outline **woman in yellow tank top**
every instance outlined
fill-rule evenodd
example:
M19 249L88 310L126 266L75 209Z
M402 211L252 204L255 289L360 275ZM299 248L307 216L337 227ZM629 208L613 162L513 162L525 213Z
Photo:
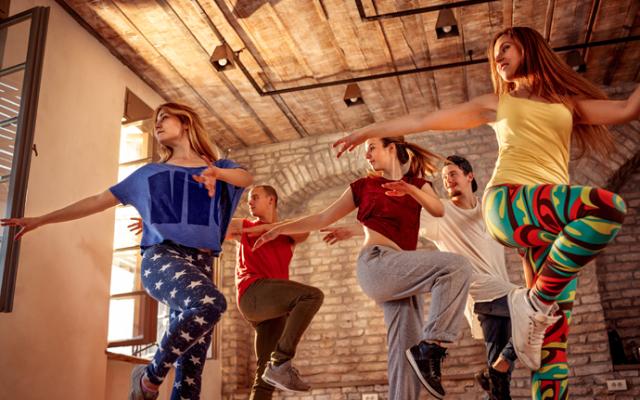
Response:
M499 146L498 159L484 195L483 210L486 224L493 237L504 245L517 248L523 258L528 289L517 289L509 295L513 343L521 362L534 371L532 379L532 399L567 399L568 368L566 353L568 325L576 287L576 277L580 269L599 254L616 235L626 212L625 203L618 195L598 188L569 185L568 169L571 139L578 145L580 155L591 151L604 157L614 149L612 135L604 125L627 123L640 117L640 87L626 100L618 101L608 100L602 91L575 72L555 54L540 34L531 28L513 27L504 30L495 35L488 50L494 93L481 96L451 108L420 115L408 115L364 127L337 141L333 147L339 147L338 156L353 149L369 138L398 136L427 131L462 130L490 124L496 132ZM505 370L505 366L498 363L490 367Z

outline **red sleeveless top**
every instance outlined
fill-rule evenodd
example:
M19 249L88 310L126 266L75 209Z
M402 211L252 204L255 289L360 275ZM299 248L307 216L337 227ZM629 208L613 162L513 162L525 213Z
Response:
M250 285L258 279L289 279L289 265L293 255L293 240L288 236L280 235L273 240L266 243L254 252L252 248L259 236L250 236L242 232L240 243L238 250L235 281L237 289L237 299L239 300ZM241 225L245 228L262 225L260 221L252 222L244 218Z
M365 226L383 235L391 240L404 250L415 250L417 246L420 223L420 214L422 207L415 199L409 195L398 197L389 196L385 194L386 190L380 185L394 181L381 177L365 177L351 183L351 187L354 203L358 208L357 219ZM421 178L411 177L405 175L402 180L419 188L423 187L425 183L431 183Z

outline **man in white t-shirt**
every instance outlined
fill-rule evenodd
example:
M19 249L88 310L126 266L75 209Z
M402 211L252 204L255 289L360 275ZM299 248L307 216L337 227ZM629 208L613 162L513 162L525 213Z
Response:
M484 339L487 350L488 368L476 374L476 379L488 393L491 400L510 400L509 383L516 356L510 341L511 335L511 326L506 295L516 286L509 281L505 263L504 248L488 234L483 220L480 200L474 193L478 187L470 163L463 157L453 155L448 157L442 172L443 184L450 199L443 201L446 213L440 218L434 217L424 211L421 216L421 235L433 242L439 250L460 254L468 258L474 268L475 275L469 292L469 297L465 314L470 323L472 336L477 339ZM362 229L360 225L325 228L326 235L324 239L327 243L332 244L356 235L362 235Z

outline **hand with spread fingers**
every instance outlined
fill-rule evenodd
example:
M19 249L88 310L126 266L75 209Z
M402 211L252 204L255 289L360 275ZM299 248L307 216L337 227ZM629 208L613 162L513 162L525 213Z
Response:
M22 238L25 234L37 228L42 225L40 219L36 217L24 217L22 218L14 218L0 219L1 226L16 226L22 228L15 234L14 240L18 240Z
M207 188L209 197L214 197L215 193L217 179L219 174L220 168L216 167L208 158L202 158L207 164L207 168L199 175L192 175L195 181L203 184Z
M323 237L323 241L330 245L332 245L340 241L348 240L356 235L352 230L347 227L329 227L320 230L320 232L323 232L327 234Z
M143 225L142 218L136 217L131 217L133 218L129 218L134 222L127 226L128 229L136 235L140 235L142 233L143 229Z
M388 190L384 193L388 196L399 197L407 195L411 195L411 193L417 189L417 187L406 182L402 180L397 180L399 181L395 181L382 184L381 186Z
M359 145L364 143L368 138L361 130L356 130L350 134L338 140L333 144L333 148L339 147L337 155L338 159L345 151L351 152Z
M242 229L242 233L246 233L248 236L253 237L259 236L272 229L279 224L275 224L271 223L273 224L263 224L251 227L245 228Z
M280 235L279 228L280 227L276 227L262 234L255 242L252 250L254 251L256 250L266 243L273 240L279 236Z

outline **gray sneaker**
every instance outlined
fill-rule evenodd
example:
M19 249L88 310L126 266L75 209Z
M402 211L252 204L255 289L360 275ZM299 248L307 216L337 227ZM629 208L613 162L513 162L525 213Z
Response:
M149 393L144 391L141 385L141 380L145 373L146 365L136 365L132 371L131 376L129 400L154 400L158 398L159 393Z
M310 386L302 380L297 369L291 365L291 360L290 360L278 366L274 366L272 362L269 362L261 378L267 383L281 390L300 393L306 392L310 390Z

